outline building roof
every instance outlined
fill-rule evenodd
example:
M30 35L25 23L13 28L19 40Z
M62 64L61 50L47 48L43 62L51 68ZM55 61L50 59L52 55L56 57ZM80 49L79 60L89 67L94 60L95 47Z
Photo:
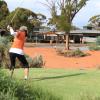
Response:
M71 30L70 33L73 34L84 34L88 33L93 34L100 34L100 30L87 30L81 29L83 30ZM56 32L56 34L65 34L65 32Z
M82 29L80 30L71 30L70 33L74 35L78 35L77 34L79 35L88 34L100 34L100 30L90 30ZM49 35L64 35L66 33L62 31L63 32L55 32L44 30L39 30L37 33Z
M82 33L93 33L100 34L100 30L82 30Z

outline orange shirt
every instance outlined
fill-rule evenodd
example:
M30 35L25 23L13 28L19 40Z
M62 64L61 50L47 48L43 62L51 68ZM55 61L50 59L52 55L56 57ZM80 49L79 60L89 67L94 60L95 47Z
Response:
M21 49L23 50L25 39L25 32L19 32L18 32L16 37L15 35L14 41L12 45L12 48L16 48Z

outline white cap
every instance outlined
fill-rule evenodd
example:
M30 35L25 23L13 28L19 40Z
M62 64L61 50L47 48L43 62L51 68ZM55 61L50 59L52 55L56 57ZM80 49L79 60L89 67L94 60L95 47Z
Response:
M27 31L28 30L26 26L21 26L19 30L22 31Z

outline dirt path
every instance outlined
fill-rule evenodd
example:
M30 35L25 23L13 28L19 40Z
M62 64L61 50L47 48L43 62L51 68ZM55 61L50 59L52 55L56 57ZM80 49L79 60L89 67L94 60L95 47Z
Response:
M45 60L45 67L48 68L78 68L82 69L87 68L91 68L100 67L100 51L86 51L91 55L89 56L78 58L73 58L75 57L70 58L57 55L56 51L54 50L56 49L50 48L37 48L39 47L32 48L34 47L27 48L25 47L24 49L25 53L32 57L37 56L35 55L40 54L42 55L44 60Z

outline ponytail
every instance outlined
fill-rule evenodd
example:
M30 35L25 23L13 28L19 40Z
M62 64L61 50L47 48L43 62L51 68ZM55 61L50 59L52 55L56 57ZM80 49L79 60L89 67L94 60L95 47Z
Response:
M26 29L25 31L25 37L29 36L28 35L28 31Z

